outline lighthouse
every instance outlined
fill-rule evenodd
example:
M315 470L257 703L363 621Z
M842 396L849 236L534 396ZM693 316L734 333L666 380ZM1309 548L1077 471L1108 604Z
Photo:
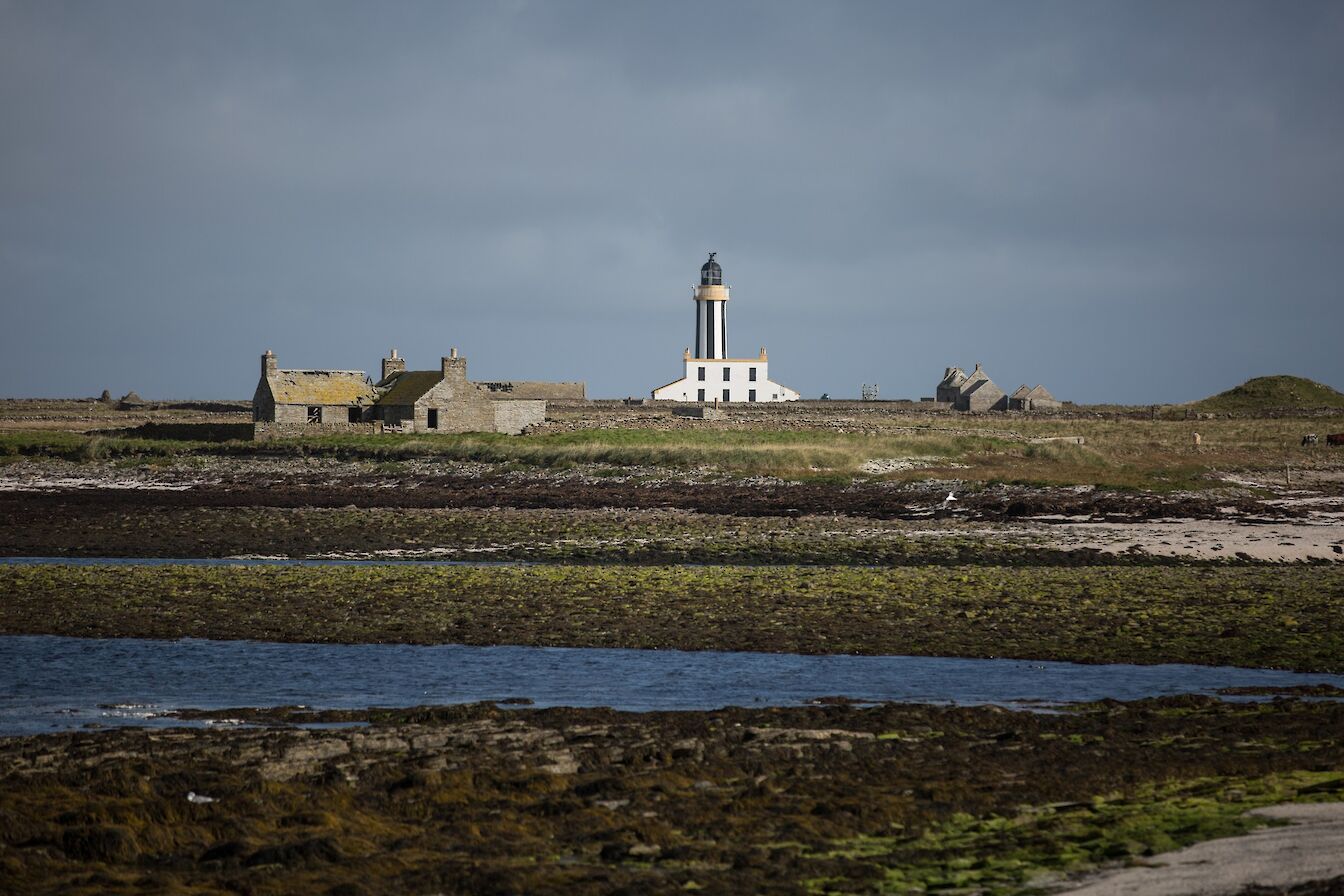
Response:
M774 402L798 400L799 393L769 379L767 354L763 346L756 358L730 358L727 347L726 307L730 296L729 287L724 284L722 267L716 259L717 253L711 252L700 270L699 284L692 289L696 318L693 354L689 346L683 353L684 374L682 378L652 390L652 399L697 402Z
M695 358L722 359L727 358L726 339L726 306L729 299L729 288L723 284L722 268L715 260L716 252L710 252L708 260L701 268L699 285L694 288L693 295L696 307Z

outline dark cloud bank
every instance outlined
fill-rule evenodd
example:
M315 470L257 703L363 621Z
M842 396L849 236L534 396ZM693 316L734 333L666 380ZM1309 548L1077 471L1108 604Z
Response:
M12 395L94 395L104 387L162 397L250 396L261 351L274 348L283 365L372 369L391 345L424 367L456 345L470 357L472 376L586 380L594 397L638 395L674 377L694 323L688 294L705 251L717 249L735 295L729 310L733 354L769 347L774 374L809 397L856 395L862 382L879 382L884 398L928 395L945 365L983 362L1004 388L1040 381L1072 400L1135 402L1192 400L1259 374L1290 372L1344 387L1344 5L1306 2L812 3L40 3L0 3L0 393Z

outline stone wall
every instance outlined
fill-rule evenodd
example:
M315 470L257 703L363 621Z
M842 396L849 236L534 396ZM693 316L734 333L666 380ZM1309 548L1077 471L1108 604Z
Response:
M1005 393L991 382L986 382L969 395L963 395L958 405L958 409L976 412L1007 409L1007 397Z
M700 419L713 420L727 419L727 413L717 407L697 404L689 406L680 405L672 410L676 416Z
M308 405L279 404L274 407L274 422L279 424L300 425L308 425ZM348 416L351 405L321 405L321 424L311 424L315 426L326 426L336 424L343 426L351 426ZM362 423L372 422L372 408L361 407L360 411Z
M252 437L256 440L322 435L345 434L359 434L370 435L383 433L383 424L377 421L354 424L348 423L333 423L311 424L304 422L263 422L252 424Z
M254 393L252 418L254 422L264 421L274 419L275 405L265 379L263 377Z
M474 401L451 401L436 403L417 403L415 410L416 416L415 432L459 433L495 431L495 403L483 400ZM431 408L438 411L438 426L434 429L428 428L428 412Z
M494 417L494 432L518 435L529 426L540 425L545 422L546 402L538 400L493 401Z
M485 397L496 400L583 400L586 396L586 382L503 381L499 382L479 382L475 384L481 390Z

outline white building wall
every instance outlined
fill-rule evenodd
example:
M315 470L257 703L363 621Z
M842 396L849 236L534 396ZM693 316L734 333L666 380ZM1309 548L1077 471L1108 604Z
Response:
M773 402L799 400L800 393L768 379L768 361L756 359L703 359L692 358L684 360L684 374L682 379L653 390L652 397L657 400L720 402Z

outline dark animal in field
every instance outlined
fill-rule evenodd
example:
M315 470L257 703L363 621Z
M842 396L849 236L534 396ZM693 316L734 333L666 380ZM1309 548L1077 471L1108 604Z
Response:
M1326 438L1327 445L1334 446L1344 446L1344 433L1328 434Z
M1318 437L1316 433L1311 433L1303 436L1301 444L1302 446L1315 445L1318 443Z

